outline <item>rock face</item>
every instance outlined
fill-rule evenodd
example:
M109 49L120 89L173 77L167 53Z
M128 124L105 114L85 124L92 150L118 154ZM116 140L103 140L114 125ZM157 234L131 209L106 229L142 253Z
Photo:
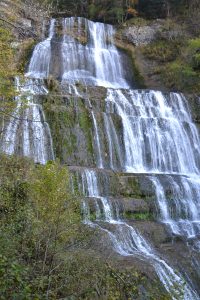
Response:
M193 122L186 98L182 94L131 89L124 75L120 54L113 43L113 28L81 19L70 18L69 22L58 20L51 21L48 38L36 46L26 76L30 78L31 89L32 97L28 104L35 108L36 103L41 108L38 114L43 116L43 110L46 118L36 120L43 128L45 121L49 126L55 158L59 158L61 162L69 167L73 192L82 198L82 213L85 224L99 228L100 239L106 243L101 248L94 237L98 249L102 254L104 246L112 248L111 252L121 261L141 261L148 266L147 275L152 272L158 277L169 293L173 294L175 288L178 293L184 281L182 277L191 278L196 290L198 288L199 275L192 263L198 261L199 239L199 216L198 212L200 183L197 179L200 165L200 155L198 130ZM65 33L63 38L59 36L59 27L62 23L75 26L74 31L78 30L87 24L89 41L86 47L70 34ZM184 291L188 299L199 299L190 284L186 282ZM150 28L146 26L141 38L133 37L138 44L146 41ZM196 109L200 103L195 99L192 103L195 122L199 119ZM26 132L37 133L37 130L29 129L27 124L31 121L26 119L21 123ZM119 72L116 71L115 59L117 59ZM113 81L109 81L108 74L112 74ZM156 33L151 32L151 40ZM103 54L100 64L98 59ZM182 271L183 265L187 276ZM81 48L81 61L79 54ZM98 86L90 86L91 83ZM80 75L82 80L78 81Z
M181 236L177 236L172 233L169 227L162 223L158 222L160 218L160 209L156 198L155 187L151 178L156 178L164 188L166 196L169 202L173 201L174 193L171 184L175 182L178 187L182 185L182 180L178 175L162 174L128 173L124 172L116 149L111 151L109 140L109 132L106 126L105 115L107 106L105 101L107 90L101 87L91 87L86 91L81 85L77 85L77 89L82 96L66 93L60 96L51 94L39 99L43 105L51 130L55 152L56 156L61 158L62 162L70 166L70 171L76 179L74 182L74 190L80 192L80 182L82 182L82 177L86 170L91 170L98 174L99 190L100 195L107 198L114 206L118 207L118 212L122 219L127 221L130 225L138 229L147 240L154 245L156 245L156 249L166 257L176 269L182 269L182 265L197 287L198 285L198 275L193 276L191 270L194 261L198 260L198 255L195 251L190 257L190 251L185 245L184 240ZM116 129L118 138L122 147L124 132L122 120L114 111L111 115L113 121L113 125ZM96 215L96 203L99 203L100 210L103 210L101 199L96 195L93 197L86 198L90 208L91 219L95 221ZM104 165L104 169L97 168L99 155L96 142L94 138L96 134L92 113L93 111L98 127L98 132L100 143L101 157ZM190 107L194 121L198 123L199 116L198 112L199 100L195 97L190 97ZM125 158L125 154L122 150L121 155L122 162ZM169 96L169 93L165 93L166 100ZM111 163L111 152L112 154L112 166ZM113 164L115 166L113 171L112 169Z
M159 25L155 25L149 26L148 25L144 26L135 26L133 25L124 31L124 35L128 40L131 43L136 46L146 45L152 42L156 39L160 26Z

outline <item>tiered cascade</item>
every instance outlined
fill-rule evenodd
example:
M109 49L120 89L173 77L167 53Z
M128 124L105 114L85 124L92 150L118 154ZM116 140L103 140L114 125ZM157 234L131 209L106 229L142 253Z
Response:
M171 294L173 299L180 299L184 294L184 299L199 299L198 296L184 280L181 275L176 272L161 258L159 256L153 248L136 229L129 225L123 220L120 217L119 211L116 203L112 203L106 195L102 196L100 195L98 177L94 170L87 169L82 175L82 187L83 193L86 196L94 199L96 210L96 220L91 222L90 213L90 208L87 201L87 197L83 202L83 212L84 222L90 226L99 228L108 234L112 242L114 250L122 256L134 256L145 261L153 266L160 280L163 284L168 292ZM106 228L106 223L112 224L114 228L113 230ZM105 177L105 180L109 186L109 179Z
M49 160L54 160L54 154L50 129L48 123L46 122L42 106L34 102L34 97L37 95L47 94L48 92L43 83L43 79L48 77L51 58L51 40L53 37L55 25L55 20L53 19L50 25L49 34L47 39L36 46L33 53L26 76L24 81L23 81L16 77L16 89L19 95L15 97L16 107L7 125L3 131L1 143L1 147L2 151L10 155L15 154L26 156L32 158L35 162L44 164Z
M62 52L63 63L62 65L63 71L62 78L63 82L72 83L83 81L83 83L107 87L117 88L128 88L129 85L124 78L126 75L122 67L122 59L116 47L114 46L113 39L115 31L113 26L100 23L96 23L83 18L76 18L72 17L63 20L63 27L64 33L63 37ZM83 39L82 43L75 38L78 37Z
M87 85L103 86L108 88L105 103L105 110L102 114L105 129L104 133L108 143L109 168L118 171L137 173L144 173L148 177L155 192L159 213L159 220L166 224L173 234L181 236L187 239L195 238L195 247L199 248L198 236L200 232L200 217L199 210L200 196L199 191L200 183L199 170L200 164L199 135L190 115L187 101L183 95L174 93L165 96L162 92L130 90L129 75L124 70L122 57L114 44L114 28L110 25L92 22L85 19L72 17L62 20L63 37L61 41L56 32L57 19L51 21L48 38L35 47L26 76L27 80L20 93L25 95L27 83L31 86L30 93L35 94L43 94L48 92L45 88L42 80L51 76L61 80L62 87L70 93L80 97L82 91L74 84L78 82ZM86 168L82 173L82 178L80 184L84 186L83 194L94 199L96 210L96 221L91 222L87 200L83 203L84 219L88 225L96 226L108 234L116 252L123 256L132 256L142 258L150 263L168 292L172 295L172 299L179 299L182 292L184 293L184 299L200 299L189 283L184 284L184 279L169 266L137 230L121 220L110 200L100 192L101 188L95 172ZM46 122L40 105L36 104L28 97L28 108L23 109L24 118L19 117L22 97L18 96L17 101L17 106L13 116L19 121L8 124L1 148L10 155L15 152L18 147L19 129L21 125L23 138L20 143L23 150L22 155L33 157L35 161L44 163L49 159L53 159L53 152L50 131ZM94 143L96 151L96 162L97 168L104 170L106 166L103 157L103 147L100 134L100 128L94 107L89 103L92 122L94 130ZM59 50L59 66L55 66L55 48ZM112 224L115 230L110 232L104 225L107 223ZM114 118L116 115L121 123L120 129L116 127ZM162 174L165 178L166 185L159 179L158 174ZM10 146L6 145L6 140L10 141ZM32 123L28 116L32 114Z

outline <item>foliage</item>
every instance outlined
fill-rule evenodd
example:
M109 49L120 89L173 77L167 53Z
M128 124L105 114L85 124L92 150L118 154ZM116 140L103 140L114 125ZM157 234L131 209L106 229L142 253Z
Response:
M200 89L199 78L200 80L199 74L193 70L193 68L189 65L179 60L167 65L163 71L163 79L166 85L167 86L172 89L179 90L185 90L191 92L198 92Z
M180 45L181 45L178 41L170 42L166 40L160 40L158 41L153 42L145 47L144 46L143 52L146 56L147 57L150 59L156 60L160 62L167 62L172 61L178 56L180 49Z
M76 1L70 0L66 1L66 0L55 1L53 2L57 9L61 11L65 10L70 13L76 15L87 17L91 19L96 20L112 23L123 23L127 18L131 18L137 15L137 11L136 9L138 4L138 0L125 0L127 1L119 0L105 0L101 1L97 0L88 0L84 1L80 0Z
M0 299L4 300L11 299L21 300L52 299L105 299L109 300L146 298L154 300L169 299L168 295L163 291L163 287L157 282L147 277L133 268L127 267L119 268L112 259L101 256L95 251L88 248L97 233L80 223L79 201L70 193L69 176L67 169L58 162L49 162L46 166L35 165L29 159L14 157L8 157L1 155L0 164L1 171L0 178L0 275L0 288L1 292Z
M166 86L172 89L190 92L200 92L200 53L199 55L200 47L200 38L195 38L197 39L192 39L187 41L179 47L179 51L176 51L176 47L172 52L174 55L174 59L170 61L169 59L166 61L162 60L165 64L159 67L159 70ZM161 53L159 57L162 57Z
M188 41L188 46L186 50L186 56L188 59L192 68L195 70L199 70L200 72L200 38L196 38Z
M69 178L67 170L58 163L50 163L45 166L35 166L27 160L15 158L8 159L2 156L1 162L4 166L4 170L1 174L0 204L1 210L1 216L0 231L2 232L0 249L3 256L0 272L5 273L5 267L11 279L9 281L3 281L5 300L11 292L12 294L9 298L14 299L15 292L14 284L24 283L19 287L16 299L23 299L22 295L26 289L31 289L33 294L37 294L38 286L40 295L45 294L49 291L51 286L50 281L55 276L54 271L59 263L59 258L65 247L73 244L76 237L76 232L79 232L80 217L78 201L69 193ZM10 289L10 284L14 286Z
M13 77L15 73L14 62L14 51L11 46L11 44L13 40L12 34L11 34L10 30L2 26L1 22L0 24L0 99L4 99L5 97L7 98L13 96L14 91L13 88Z
M161 32L156 40L148 45L142 48L143 56L154 62L154 74L158 75L161 79L166 87L167 87L171 90L200 93L200 85L199 81L200 77L200 41L199 36L190 40L185 27L182 33L179 29L179 24L174 24L174 20L170 20L164 23L169 25L169 29L165 24L164 32L165 33Z

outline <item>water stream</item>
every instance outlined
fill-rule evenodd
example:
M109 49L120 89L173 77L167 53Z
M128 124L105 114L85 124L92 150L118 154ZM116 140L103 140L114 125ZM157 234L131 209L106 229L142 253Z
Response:
M185 299L199 299L199 298L195 291L189 286L178 272L173 270L156 252L153 248L136 229L119 218L119 215L115 207L109 199L109 198L100 195L98 178L94 170L86 170L82 175L82 184L83 192L87 197L94 198L96 211L96 221L91 221L90 207L85 199L83 203L83 208L84 222L90 226L97 227L108 234L113 244L113 247L117 253L123 256L137 256L153 266L160 280L171 295L173 299L181 299L182 297ZM113 229L112 230L104 227L107 223L111 224ZM100 206L98 202L97 197L101 204Z
M110 169L117 171L146 174L152 183L159 212L159 221L163 222L173 234L187 239L195 239L196 247L200 249L199 235L200 231L200 140L197 128L193 122L186 98L182 94L174 93L167 94L157 91L140 91L130 89L130 79L124 67L123 56L114 44L115 31L113 26L100 23L96 23L83 18L72 17L63 19L60 25L63 34L62 39L58 35L56 25L61 21L52 19L50 23L48 38L36 45L23 83L16 79L16 84L19 94L15 99L16 107L5 130L1 144L1 149L8 154L15 153L33 158L35 162L45 163L50 159L54 159L52 140L49 126L46 121L41 105L35 102L33 95L43 95L48 93L43 80L53 76L60 80L61 86L78 98L80 94L76 82L86 85L102 86L107 88L107 96L105 100L105 110L102 114L106 137L108 145L109 165ZM200 299L189 283L185 283L182 275L174 271L135 228L121 220L117 211L108 197L102 195L100 189L100 183L95 172L86 168L82 175L83 194L94 199L96 214L96 220L91 222L90 209L87 199L83 202L84 220L89 226L97 226L109 235L116 252L123 256L134 256L145 260L153 266L160 280L171 295L173 299L180 299L183 292L185 300ZM96 162L97 168L104 169L101 125L98 120L97 113L90 103L90 114L94 130L94 141L96 152ZM117 128L114 121L116 115L122 124ZM165 175L165 184L159 179L159 174ZM103 224L111 224L115 229L111 230ZM195 267L199 263L195 260ZM122 135L123 141L119 140Z

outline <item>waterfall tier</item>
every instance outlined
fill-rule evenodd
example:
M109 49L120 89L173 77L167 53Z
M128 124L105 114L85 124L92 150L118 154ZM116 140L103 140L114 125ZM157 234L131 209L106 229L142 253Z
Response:
M170 233L170 236L181 238L192 244L191 251L200 251L200 147L199 132L193 121L187 99L182 94L174 93L165 94L157 91L132 90L132 78L127 67L126 57L114 45L115 30L113 26L73 17L61 20L51 20L48 37L35 47L23 84L17 83L19 95L16 99L16 107L9 122L5 126L2 138L1 149L8 154L16 153L33 158L35 162L44 163L54 158L52 138L56 156L69 166L85 166L76 183L83 196L83 214L85 223L104 232L109 236L114 250L123 257L130 256L144 260L152 266L160 280L173 299L180 299L183 292L185 300L200 299L191 283L180 273L173 270L172 266L167 263L137 228L133 222L131 226L120 215L120 210L116 201L111 201L110 196L112 187L105 173L117 173L119 188L124 189L124 193L131 199L139 189L144 201L150 200L156 202L156 217ZM58 79L60 84L56 95L49 93L44 84L45 79ZM91 218L89 199L93 202L95 217ZM88 167L96 168L103 175L100 181L97 175L97 171ZM45 119L43 109L44 102L48 124ZM107 228L107 224L112 224L113 231ZM194 260L193 265L198 266L198 260Z
M92 85L116 88L129 88L132 78L132 73L126 60L129 59L114 46L114 39L115 31L113 25L106 25L102 23L96 23L83 18L78 18L72 17L64 19L60 25L58 21L52 20L50 26L49 34L48 38L36 46L33 53L26 76L34 78L47 78L51 76L55 77L61 80L63 84L81 82L87 85ZM62 34L62 38L59 37L60 29L56 27L61 26Z

